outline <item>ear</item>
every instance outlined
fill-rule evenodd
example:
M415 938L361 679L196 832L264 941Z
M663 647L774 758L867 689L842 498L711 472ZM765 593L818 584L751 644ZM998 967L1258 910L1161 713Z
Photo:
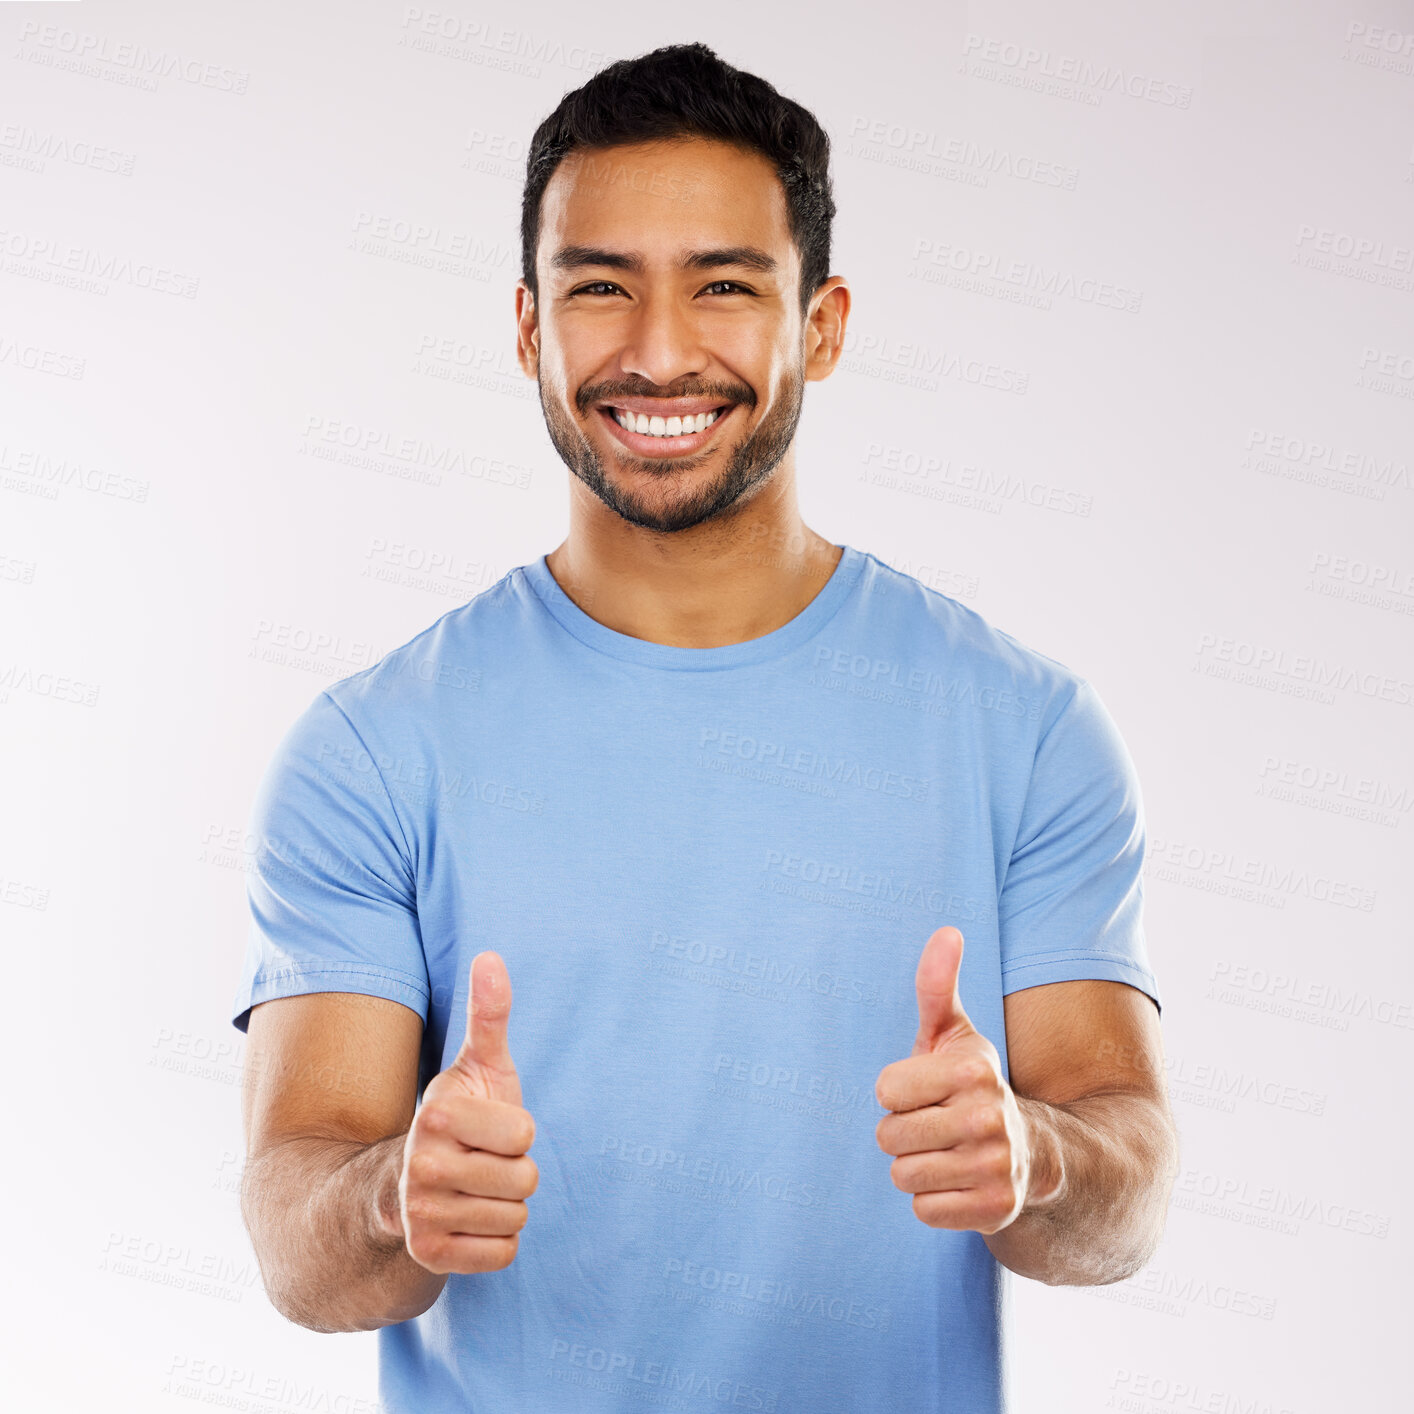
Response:
M807 312L805 334L806 378L813 381L823 379L833 372L841 353L852 296L843 277L831 276L814 292Z
M515 291L515 308L517 328L517 361L528 378L538 377L539 339L538 316L535 298L522 277L517 280Z

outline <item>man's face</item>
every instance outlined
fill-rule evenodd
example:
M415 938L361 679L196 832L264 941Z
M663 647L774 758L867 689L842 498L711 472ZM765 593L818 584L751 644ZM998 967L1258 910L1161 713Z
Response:
M770 478L793 441L807 377L799 292L799 255L789 233L784 192L768 159L721 143L693 139L572 152L557 169L543 195L537 267L540 299L532 305L522 281L518 294L523 366L533 364L550 438L567 466L610 509L630 523L665 532L685 530L744 502Z

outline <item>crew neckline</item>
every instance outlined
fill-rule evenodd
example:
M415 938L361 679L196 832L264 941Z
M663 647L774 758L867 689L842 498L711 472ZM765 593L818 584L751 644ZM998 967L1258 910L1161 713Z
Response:
M662 644L620 633L595 620L571 600L550 571L545 554L519 569L543 607L572 635L590 647L614 657L645 666L682 671L719 670L764 662L783 656L816 634L838 611L859 578L866 556L846 543L831 575L815 596L794 618L764 635L736 643L704 648Z

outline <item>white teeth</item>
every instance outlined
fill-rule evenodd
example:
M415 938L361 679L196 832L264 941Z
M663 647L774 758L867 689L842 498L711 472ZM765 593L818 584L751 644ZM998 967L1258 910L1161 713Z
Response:
M651 417L615 408L614 413L615 420L625 429L644 435L672 437L700 432L713 423L720 413L716 410L691 416L663 418L658 416Z

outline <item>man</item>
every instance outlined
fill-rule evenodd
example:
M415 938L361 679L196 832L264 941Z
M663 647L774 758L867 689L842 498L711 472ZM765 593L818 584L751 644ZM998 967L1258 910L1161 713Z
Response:
M537 380L550 437L572 473L569 536L371 666L322 691L278 748L256 803L251 942L234 1022L248 1031L243 1208L271 1301L290 1319L317 1331L379 1330L381 1397L395 1412L691 1409L996 1411L1004 1408L1004 1268L1049 1283L1107 1283L1139 1270L1159 1242L1177 1148L1162 1081L1159 997L1140 928L1143 820L1132 760L1089 682L875 558L804 527L797 510L794 436L806 382L826 379L841 352L850 292L829 270L828 139L805 110L697 44L612 65L564 100L536 132L528 160L517 315L521 367Z

